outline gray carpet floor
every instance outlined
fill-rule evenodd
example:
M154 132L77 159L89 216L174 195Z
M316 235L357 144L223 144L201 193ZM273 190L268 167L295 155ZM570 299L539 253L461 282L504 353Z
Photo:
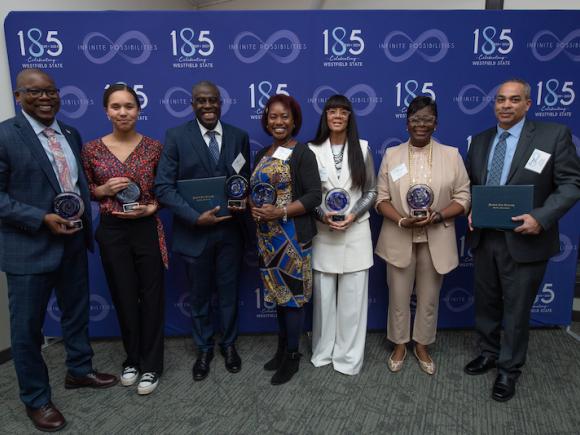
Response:
M53 388L53 400L69 421L63 433L122 434L297 434L527 434L580 434L580 343L560 329L532 330L527 365L517 385L517 397L506 403L495 402L489 397L495 373L470 378L461 369L475 354L473 331L440 331L432 354L439 370L433 378L421 372L413 355L409 353L402 372L393 375L387 370L386 359L388 350L383 333L368 333L364 368L358 376L346 376L334 371L331 366L316 369L308 362L310 352L307 337L303 341L303 358L300 371L290 383L275 388L269 384L270 374L263 371L262 365L273 353L276 343L275 336L243 336L239 338L238 349L243 359L243 371L234 375L225 370L222 357L217 353L212 363L210 376L203 382L192 382L191 371L194 355L190 338L167 338L166 343L166 368L157 390L149 396L137 396L135 387L116 386L102 391L64 389L64 348L59 342L44 349ZM12 361L0 366L0 434L35 433L18 398L17 383ZM119 339L93 342L95 353L94 365L101 371L117 373L124 356ZM573 330L580 334L580 324L574 323Z

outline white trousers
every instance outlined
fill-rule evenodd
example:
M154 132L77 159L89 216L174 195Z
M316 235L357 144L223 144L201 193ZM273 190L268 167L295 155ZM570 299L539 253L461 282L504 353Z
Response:
M369 274L367 270L341 274L330 274L313 270L313 326L312 341L313 353L311 361L314 366L318 367L332 363L335 370L348 375L355 375L359 373L363 364L367 324L368 290L368 280Z

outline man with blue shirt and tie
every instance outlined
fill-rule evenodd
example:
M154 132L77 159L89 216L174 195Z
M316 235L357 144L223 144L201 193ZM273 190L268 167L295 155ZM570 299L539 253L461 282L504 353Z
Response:
M239 174L248 179L250 175L249 138L245 131L220 121L222 103L219 89L213 82L201 81L192 87L192 103L195 119L167 131L162 155L158 166L155 184L157 200L173 212L173 251L179 254L184 262L190 291L193 337L198 353L192 372L194 381L201 381L208 376L214 353L214 320L212 314L212 299L213 289L217 290L219 315L222 335L220 345L226 368L231 374L241 371L241 360L235 348L237 333L238 279L243 255L242 221L237 215L240 209L231 208L232 216L218 216L219 206L201 213L190 206L177 190L177 182L181 180L209 178Z
M470 375L479 375L497 367L497 375L492 391L492 399L502 402L511 399L515 393L515 385L526 359L529 336L530 311L545 272L548 260L560 251L558 221L580 198L580 162L568 128L564 125L526 120L526 114L531 105L531 89L528 83L519 79L512 79L500 84L495 99L496 126L473 137L467 159L466 166L472 185L534 185L533 210L511 219L519 224L513 231L472 228L470 215L470 242L474 257L475 326L479 339L480 355L466 365L464 371ZM505 332L501 338L502 321Z
M45 431L56 431L65 426L66 420L52 402L47 368L41 354L42 330L48 302L54 288L61 313L61 325L66 356L67 374L65 380L65 389L86 387L105 388L117 384L117 378L112 375L94 372L91 361L93 354L88 337L89 309L89 293L86 249L92 247L90 203L88 187L80 162L81 139L77 131L55 119L60 107L59 91L51 77L40 69L26 69L18 73L14 95L23 112L0 124L0 269L7 275L11 332L11 349L20 389L20 398L25 405L27 414L37 429ZM53 212L53 200L61 192L74 192L82 199L85 211L81 217L83 229Z

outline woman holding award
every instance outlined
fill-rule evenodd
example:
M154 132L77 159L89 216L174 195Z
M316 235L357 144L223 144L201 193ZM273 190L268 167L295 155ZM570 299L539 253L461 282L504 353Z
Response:
M153 195L154 176L161 153L162 143L137 132L135 128L140 112L140 102L134 90L124 84L113 84L104 92L103 103L108 118L112 124L113 132L103 137L92 141L83 146L82 159L92 197L100 203L100 224L95 233L108 285L118 317L123 343L127 356L123 364L121 383L126 386L132 385L139 380L138 394L149 394L156 388L163 369L164 325L164 268L169 264L162 224L156 213L159 205Z
M257 225L257 238L260 263L260 271L265 291L265 300L276 303L279 329L277 351L273 358L264 365L264 370L275 371L270 383L277 385L288 382L298 370L300 358L299 343L304 321L304 305L310 300L312 292L312 275L311 262L312 240L316 234L316 226L312 211L321 203L321 191L317 165L314 155L306 145L298 142L294 137L300 129L302 121L301 108L293 97L282 95L274 95L268 101L261 120L264 131L273 138L272 144L258 152L254 170L250 180L250 201L252 215Z
M316 156L322 185L323 203L316 209L318 233L313 241L313 266L314 310L312 344L313 348L312 363L317 367L332 363L335 370L348 375L359 374L363 361L366 335L369 268L373 265L373 256L369 210L376 200L377 194L373 158L366 141L359 139L355 116L350 102L344 95L335 95L327 99L315 138L309 145Z
M411 325L410 300L414 287L417 299L412 339L415 343L414 353L422 370L429 375L435 374L435 364L428 352L428 346L435 341L437 322L439 294L444 275L458 266L454 218L469 211L470 205L469 181L463 161L457 148L440 144L431 138L437 124L437 105L430 97L418 96L412 100L407 111L407 128L410 137L408 141L386 150L378 175L378 194L376 209L384 218L375 253L387 262L387 279L389 295L387 338L396 345L388 360L388 367L393 372L401 371L407 352L405 344L411 340L410 329Z

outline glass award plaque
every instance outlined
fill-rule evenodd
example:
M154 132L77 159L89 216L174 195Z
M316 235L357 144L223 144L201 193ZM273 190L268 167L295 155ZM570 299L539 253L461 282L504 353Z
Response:
M130 182L126 188L116 193L116 199L122 204L123 208L123 212L129 212L134 210L139 205L138 201L141 195L141 191L138 185L134 182Z
M427 184L417 184L410 187L407 193L406 197L410 210L411 217L419 217L423 218L429 216L429 207L433 204L434 198L433 190Z
M63 192L56 196L53 201L53 209L56 214L72 223L74 228L83 228L82 220L80 219L84 212L84 203L80 195L74 192Z
M252 186L251 193L251 199L255 206L260 207L266 204L272 204L272 205L276 203L276 190L274 186L269 183L264 182L260 182Z
M345 213L348 209L350 204L350 195L346 190L339 188L329 190L325 196L325 205L328 211L337 213L331 216L331 221L344 221L346 216Z
M246 198L249 193L249 183L243 176L239 175L233 175L226 180L226 195L228 199L227 203L228 207L246 208Z

